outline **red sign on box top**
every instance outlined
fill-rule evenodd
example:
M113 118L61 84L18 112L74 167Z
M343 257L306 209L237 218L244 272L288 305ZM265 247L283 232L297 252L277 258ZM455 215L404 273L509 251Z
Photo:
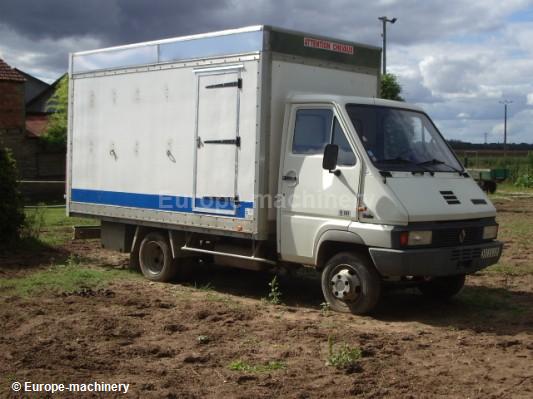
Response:
M351 45L324 40L305 37L304 40L304 46L314 48L326 50L341 53L353 55L354 53L354 49L352 45Z

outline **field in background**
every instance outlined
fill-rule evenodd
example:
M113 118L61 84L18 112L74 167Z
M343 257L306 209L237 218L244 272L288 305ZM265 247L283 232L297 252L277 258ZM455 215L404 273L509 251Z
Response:
M97 240L71 241L72 225L94 224L94 220L65 218L64 208L43 208L39 240L30 240L0 257L0 320L3 329L0 341L0 397L10 397L9 385L14 381L53 382L122 382L131 384L128 396L142 398L287 397L292 398L349 397L533 397L533 246L533 197L505 184L492 198L499 211L500 237L505 243L504 254L499 264L468 278L465 290L450 303L429 302L413 290L387 292L376 313L370 318L333 313L323 302L317 273L305 270L279 281L280 306L273 304L270 286L272 275L203 265L186 281L169 284L152 283L127 270L127 255L101 250Z
M533 152L527 151L508 151L505 158L503 155L503 150L482 150L476 151L454 150L458 157L465 166L465 160L468 159L468 168L485 168L489 169L504 168L509 169L510 175L509 182L513 184L518 182L520 184L519 180L525 176L533 176ZM531 183L530 187L533 187L533 178L531 178Z

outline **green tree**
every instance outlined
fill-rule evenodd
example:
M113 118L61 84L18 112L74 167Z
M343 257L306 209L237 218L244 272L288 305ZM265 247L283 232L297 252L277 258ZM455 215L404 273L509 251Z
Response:
M69 83L67 74L58 83L54 93L47 103L47 110L53 112L50 116L48 125L44 137L45 140L50 143L55 144L65 145L67 140L68 102L68 89Z
M11 154L10 150L2 146L0 149L0 241L0 247L5 246L12 242L19 237L20 231L23 225L24 221L23 200L18 187L16 164Z
M402 88L400 84L399 84L395 75L388 73L381 76L380 97L384 99L394 100L399 101L406 101L400 95Z

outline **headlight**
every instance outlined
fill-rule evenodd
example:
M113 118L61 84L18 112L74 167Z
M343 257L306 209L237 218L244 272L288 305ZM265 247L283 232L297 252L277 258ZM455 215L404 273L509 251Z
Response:
M421 245L427 245L431 244L432 240L432 231L409 231L408 242L409 247L410 246Z
M492 225L490 226L485 226L483 230L483 239L485 240L494 239L497 237L498 231L498 225Z

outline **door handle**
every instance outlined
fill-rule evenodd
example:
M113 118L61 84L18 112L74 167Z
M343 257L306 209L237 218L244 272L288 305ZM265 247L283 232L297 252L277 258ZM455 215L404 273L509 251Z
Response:
M290 181L295 182L297 181L297 177L296 176L284 175L283 177L282 175L282 180L285 181Z

